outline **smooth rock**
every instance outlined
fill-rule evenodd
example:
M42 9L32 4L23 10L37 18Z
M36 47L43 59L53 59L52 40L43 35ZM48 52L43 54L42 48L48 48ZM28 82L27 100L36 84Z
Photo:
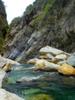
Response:
M5 64L2 68L3 70L7 72L11 71L12 67L13 66L9 63Z
M31 82L31 81L39 79L39 78L43 76L41 75L34 77L25 77L25 76L16 81L19 82L21 83L22 82Z
M34 58L32 59L31 59L26 63L31 64L35 64L38 59L39 58Z
M67 63L67 61L65 60L61 61L60 61L56 64L61 65Z
M71 65L65 64L61 65L63 66L58 67L58 72L65 75L75 75L75 67L74 69Z
M0 100L25 100L21 98L20 97L13 93L11 93L3 89L0 89Z
M2 86L2 84L6 76L6 72L2 70L0 70L0 89ZM0 98L0 100L1 100L1 99Z
M52 70L50 69L52 69L56 70L59 66L59 65L46 61L48 60L41 59L37 61L35 65L36 69L43 69L41 70L46 69Z
M49 47L51 46L47 46L42 48L41 48L39 52L42 53L49 53L55 55L57 55L62 53L64 52L55 48Z
M63 60L67 59L67 55L63 54L60 54L54 57L59 60Z
M70 65L75 67L75 53L74 53L67 59L67 63Z

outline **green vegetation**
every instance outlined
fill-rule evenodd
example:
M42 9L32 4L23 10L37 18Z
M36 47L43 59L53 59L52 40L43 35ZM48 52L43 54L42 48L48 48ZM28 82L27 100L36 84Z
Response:
M40 94L36 95L32 97L30 98L32 99L29 98L28 100L54 100L53 97L45 94Z
M40 12L31 22L30 25L33 26L33 27L38 29L41 25L41 22L43 22L43 19L45 15L44 12Z
M53 8L53 5L55 1L56 0L48 0L48 1L44 8L43 9L46 14L48 14L51 8L52 6Z
M6 19L6 15L4 3L0 0L0 54L3 50L3 44L5 43L4 40L5 42L5 37L7 33L8 29L8 24Z
M56 18L54 17L56 16L51 16L50 13L51 8L52 8L55 1L56 0L47 0L47 2L44 6L43 4L43 7L39 13L38 11L38 13L33 19L30 24L30 25L36 29L41 29L39 28L46 26L44 27L49 26L47 25L51 23L52 25L54 23Z

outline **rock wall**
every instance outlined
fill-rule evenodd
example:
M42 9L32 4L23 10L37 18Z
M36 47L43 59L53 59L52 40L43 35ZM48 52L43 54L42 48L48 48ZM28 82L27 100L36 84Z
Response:
M53 47L55 47L63 50L67 52L74 52L75 50L75 19L74 21L75 15L75 0L36 0L33 4L28 6L22 17L19 18L19 17L13 20L10 26L10 31L7 37L6 38L6 45L5 43L6 53L5 51L4 56L9 58L18 60L19 61L24 63L25 61L26 60L31 58L37 56L38 52L37 51L44 46L49 45Z
M1 53L3 49L3 45L6 33L7 33L7 28L8 26L6 16L7 18L6 13L4 3L3 4L2 0L0 0L0 53Z

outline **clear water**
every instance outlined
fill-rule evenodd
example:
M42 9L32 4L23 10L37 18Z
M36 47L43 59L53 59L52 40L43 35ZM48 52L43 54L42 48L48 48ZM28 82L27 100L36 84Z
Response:
M24 98L26 100L75 100L75 79L72 75L71 77L59 75L59 74L55 72L56 73L52 72L38 72L31 70L33 69L28 69L32 67L32 65L28 65L26 64L24 65L18 66L14 66L13 71L11 71L8 75L8 79L7 84L6 84L2 87L9 91L15 93L20 96ZM22 83L16 82L21 79L23 77L25 77L25 81L21 82ZM20 69L17 69L18 68ZM29 80L31 81L28 81Z

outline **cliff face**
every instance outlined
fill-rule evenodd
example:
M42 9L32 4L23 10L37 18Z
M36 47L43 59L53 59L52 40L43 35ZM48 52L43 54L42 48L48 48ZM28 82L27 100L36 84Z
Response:
M7 28L8 24L7 26L6 13L5 8L3 3L2 0L0 0L0 54L2 52L3 48L4 39L7 31Z
M11 24L10 27L10 31L7 37L6 38L6 46L5 44L6 51L4 55L4 56L12 59L16 59L16 57L18 61L23 62L28 59L33 57L37 56L38 52L37 51L42 47L48 45L59 48L67 52L71 52L75 51L75 19L75 0L36 0L33 4L33 5L28 6L22 17L20 19L19 17L14 19Z

